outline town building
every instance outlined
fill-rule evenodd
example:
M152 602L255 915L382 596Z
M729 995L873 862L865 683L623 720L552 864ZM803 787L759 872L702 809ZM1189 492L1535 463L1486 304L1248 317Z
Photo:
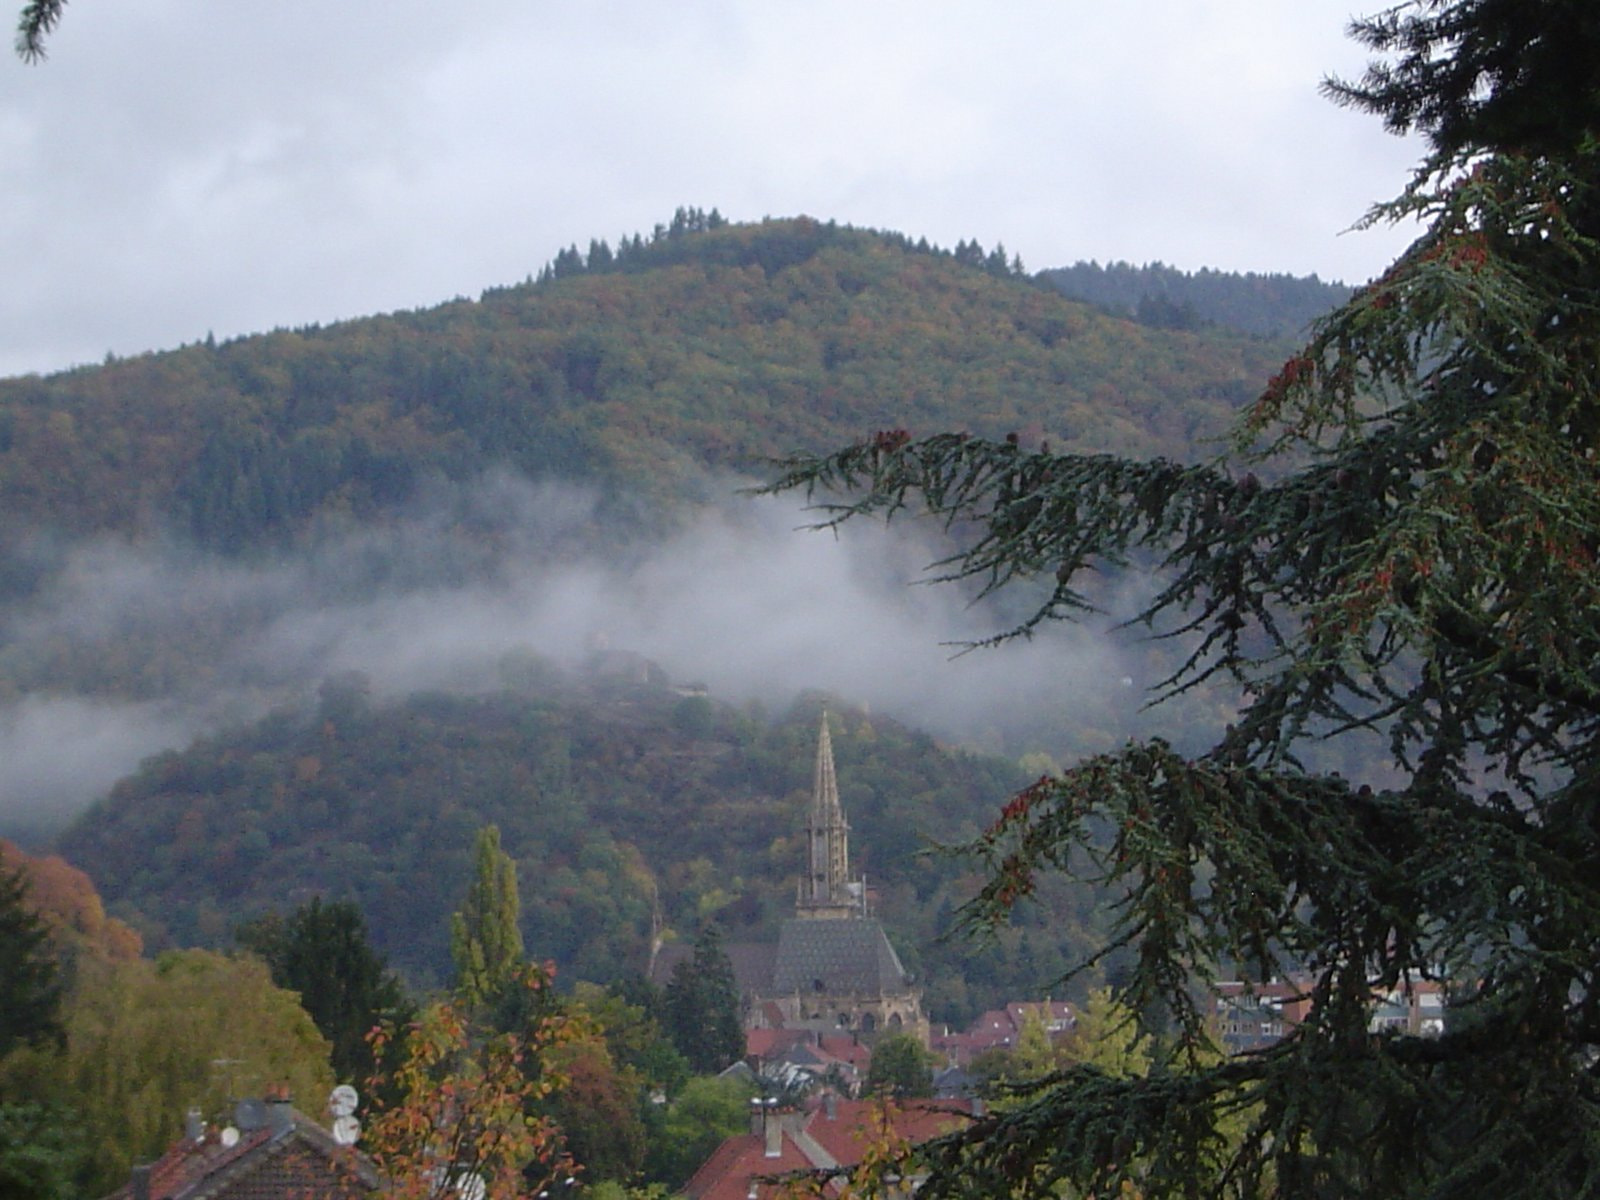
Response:
M688 1200L769 1200L793 1194L791 1185L771 1178L805 1172L829 1174L859 1165L869 1148L888 1138L898 1143L919 1143L963 1127L973 1114L971 1102L912 1102L886 1107L875 1101L844 1099L828 1094L804 1110L784 1110L753 1100L750 1132L725 1140L681 1189ZM906 1193L915 1192L916 1179L906 1182Z
M847 1033L869 1044L882 1034L905 1032L927 1046L929 1031L920 990L906 972L880 921L870 913L865 883L851 872L848 823L840 799L827 714L822 714L805 834L806 858L797 889L795 915L781 922L776 945L729 944L727 950L741 994L746 1028L808 1029L818 1033ZM665 984L677 963L689 958L689 946L668 946L657 955L651 977Z
M135 1166L128 1181L105 1200L307 1200L364 1200L378 1190L382 1181L371 1163L351 1143L353 1135L341 1138L291 1106L286 1096L239 1103L230 1124L220 1126L204 1122L198 1112L190 1112L183 1135L154 1163Z
M1226 981L1215 984L1212 991L1214 1025L1227 1053L1234 1054L1263 1049L1282 1039L1307 1019L1312 1010L1314 981L1305 975L1262 983ZM1428 1037L1441 1035L1445 1028L1446 986L1442 981L1409 975L1392 988L1371 987L1369 1029L1372 1033L1393 1033Z

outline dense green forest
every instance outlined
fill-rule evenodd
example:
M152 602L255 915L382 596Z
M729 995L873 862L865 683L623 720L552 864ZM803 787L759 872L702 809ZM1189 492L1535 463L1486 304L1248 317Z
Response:
M607 982L647 966L653 922L669 936L689 937L712 920L735 939L768 936L792 907L815 749L818 697L803 697L780 720L665 686L596 676L564 678L551 668L532 686L481 695L418 694L389 705L371 701L357 678L328 685L314 710L289 711L151 760L60 838L60 851L97 881L111 912L138 928L149 945L227 946L239 921L320 895L359 902L383 951L416 982L434 982L448 975L448 914L466 887L475 832L496 823L521 875L524 938L532 956L556 959L565 978ZM971 838L1023 779L1013 763L952 750L887 718L836 706L834 743L842 797L852 824L852 847L909 967L928 979L937 1016L963 1021L984 1005L1045 988L1092 935L1094 898L1082 894L1049 913L1025 917L989 951L937 941L975 884L966 865L924 852L933 842Z
M1303 338L1313 321L1329 312L1350 296L1352 289L1346 285L1284 274L1231 273L1203 269L1190 273L1158 262L1139 266L1120 261L1102 265L1091 261L1043 271L1037 277L1069 297L1157 328L1199 330L1216 325L1268 337Z

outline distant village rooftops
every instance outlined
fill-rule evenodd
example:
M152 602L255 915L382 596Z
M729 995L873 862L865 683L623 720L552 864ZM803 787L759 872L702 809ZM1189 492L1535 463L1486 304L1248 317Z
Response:
M1264 1048L1287 1036L1310 1016L1313 1004L1313 981L1307 977L1263 982L1223 981L1213 986L1213 1014L1224 1048L1230 1053L1241 1053ZM1389 989L1374 986L1370 998L1369 1030L1374 1033L1390 1031L1422 1036L1437 1036L1444 1031L1446 984L1438 979L1408 977Z
M1048 1000L1040 1001L1013 1001L1001 1008L984 1012L964 1031L952 1032L947 1029L931 1038L929 1047L951 1064L965 1066L975 1057L988 1051L1013 1049L1029 1017L1037 1016L1042 1022L1046 1033L1054 1040L1069 1038L1077 1028L1077 1017L1073 1006L1066 1001Z

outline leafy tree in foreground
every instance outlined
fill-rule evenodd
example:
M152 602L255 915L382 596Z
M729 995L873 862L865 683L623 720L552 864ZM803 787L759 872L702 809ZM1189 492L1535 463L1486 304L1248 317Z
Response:
M374 1051L384 1076L381 1089L394 1095L380 1100L368 1123L362 1144L388 1181L383 1194L401 1200L437 1200L466 1195L502 1200L534 1195L554 1182L572 1177L575 1169L556 1123L531 1111L565 1087L567 1079L553 1061L585 1032L550 1002L551 971L523 964L505 986L525 994L523 1009L532 1016L517 1032L488 1031L474 1024L469 1007L459 998L431 1005L404 1030L388 1022L373 1034Z
M1373 217L1420 217L1427 230L1384 275L1325 320L1244 415L1230 456L1202 467L1047 453L950 434L917 441L894 431L822 459L794 460L778 487L857 493L834 503L834 517L926 507L972 537L945 572L992 590L1031 579L1042 591L1024 630L1086 610L1079 574L1094 565L1152 565L1159 589L1140 620L1185 641L1191 653L1162 694L1231 676L1244 699L1210 751L1190 759L1157 739L1087 760L1018 794L973 848L991 871L969 917L998 922L1049 871L1074 871L1123 897L1113 947L1134 955L1125 1000L1155 1038L1150 1071L1122 1079L1090 1063L1066 1068L1032 1099L920 1151L929 1176L922 1197L1114 1193L1125 1184L1149 1196L1574 1196L1600 1193L1600 569L1600 100L1591 75L1575 93L1543 49L1553 37L1582 62L1600 59L1596 7L1557 0L1418 0L1354 29L1373 49L1397 58L1339 96L1431 137L1434 149L1405 194ZM1219 1060L1207 1027L1206 987L1225 967L1259 978L1304 971L1313 1011L1291 1035L1265 1052ZM1373 994L1443 979L1453 999L1438 1037L1369 1031ZM1365 739L1374 760L1366 782L1312 774L1301 761L1307 744L1327 736Z
M0 1068L0 1091L57 1112L71 1113L84 1134L76 1138L75 1151L82 1160L76 1195L99 1196L127 1181L130 1165L157 1157L181 1129L185 1110L196 1106L209 1121L228 1115L237 1098L261 1095L268 1086L285 1086L300 1105L318 1105L333 1085L326 1043L293 994L272 984L266 965L252 958L230 958L202 950L169 951L154 962L84 959L63 1005L66 1049L23 1048L12 1053Z

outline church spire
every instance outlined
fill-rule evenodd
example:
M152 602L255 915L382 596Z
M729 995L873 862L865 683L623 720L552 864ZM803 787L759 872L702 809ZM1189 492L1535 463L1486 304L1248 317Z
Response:
M801 882L797 912L801 917L832 918L861 915L861 888L849 879L848 828L839 798L827 713L824 709L818 741L813 790L807 825L807 873Z

